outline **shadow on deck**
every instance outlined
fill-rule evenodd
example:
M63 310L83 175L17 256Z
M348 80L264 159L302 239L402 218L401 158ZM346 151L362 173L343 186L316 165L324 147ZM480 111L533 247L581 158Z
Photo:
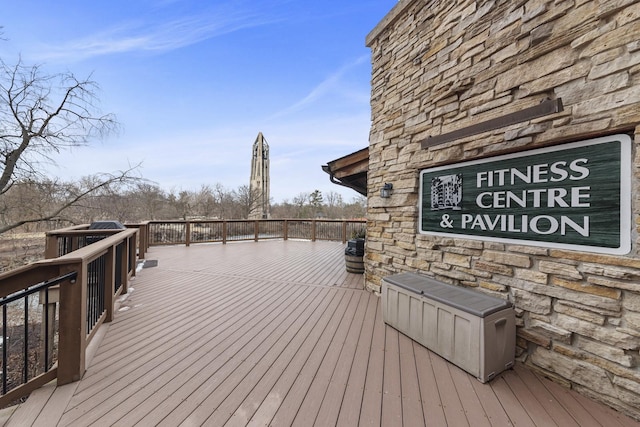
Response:
M220 245L153 247L147 258L158 259L158 267L144 269L132 283L133 292L122 302L114 321L102 327L82 381L59 387L49 385L33 394L12 416L7 425L77 426L94 425L102 426L297 425L471 426L525 425L624 426L640 425L613 410L536 375L519 365L486 385L386 325L382 322L379 297L363 290L363 276L344 271L343 244L332 242L271 241Z

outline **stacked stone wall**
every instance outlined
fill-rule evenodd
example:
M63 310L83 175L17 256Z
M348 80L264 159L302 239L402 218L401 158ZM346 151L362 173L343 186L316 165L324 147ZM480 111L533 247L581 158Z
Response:
M640 2L626 0L402 0L366 38L372 54L372 126L370 136L368 185L369 201L366 259L366 287L378 292L383 276L413 270L455 285L472 287L515 302L517 317L517 357L530 367L640 420L640 255L638 234L640 214ZM519 245L425 235L417 233L419 173L422 169L624 132L632 137L632 166L632 251L623 257L549 248L542 245ZM429 136L443 134L561 97L564 111L424 149L420 142ZM384 182L393 183L393 195L386 200L378 196Z

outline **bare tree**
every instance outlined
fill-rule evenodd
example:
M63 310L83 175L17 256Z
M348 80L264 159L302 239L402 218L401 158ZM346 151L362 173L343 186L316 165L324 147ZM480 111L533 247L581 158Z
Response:
M138 207L138 211L135 216L135 220L153 220L163 217L163 207L167 205L167 197L163 190L158 185L145 182L142 182L136 185L135 189L131 192L130 197L132 201L136 201Z
M334 191L330 191L322 196L325 202L324 209L325 216L328 218L341 218L343 214L345 204L341 195Z
M183 220L185 220L192 215L194 193L184 190L178 190L180 191L174 189L168 196L168 201L171 206L175 209L177 216Z
M214 191L209 185L202 185L199 191L194 194L196 212L199 217L204 218L213 218L215 215L216 206L216 202L215 198Z
M345 205L344 209L343 218L363 218L366 216L367 206L367 200L365 196L359 195L352 198L351 203Z
M233 208L234 202L234 193L226 190L222 184L216 183L214 187L213 192L214 198L218 208L216 214L218 218L223 219L228 218L229 214Z
M308 211L307 207L310 199L310 193L306 193L302 192L293 198L293 204L296 209L296 216L299 218L308 218Z
M94 218L100 218L105 215L95 211L100 205L91 200L91 196L99 194L113 194L119 191L115 189L141 179L133 176L132 169L111 174L103 173L87 177L75 183L65 182L59 179L38 181L32 180L25 180L16 182L0 195L0 211L2 215L0 219L0 234L21 226L50 221L61 221L70 223L85 222Z
M13 67L0 59L0 205L6 205L3 199L14 185L46 181L41 167L42 162L53 163L52 155L69 148L87 144L93 137L106 135L118 129L118 123L113 115L100 113L96 106L98 85L90 79L78 79L71 73L49 75L42 72L40 66L27 66L20 60ZM46 206L38 212L32 211L30 216L17 220L0 222L0 234L25 224L60 218L69 207L76 205L96 191L120 183L138 180L134 173L136 166L125 171L109 174L94 175L86 185L66 186L62 189L68 193L60 202Z
M316 189L309 195L309 205L312 210L312 215L314 219L322 215L323 198L322 193Z
M235 199L238 206L238 210L241 218L249 218L254 217L261 211L262 207L259 203L262 194L259 189L252 189L247 185L241 185L235 193Z

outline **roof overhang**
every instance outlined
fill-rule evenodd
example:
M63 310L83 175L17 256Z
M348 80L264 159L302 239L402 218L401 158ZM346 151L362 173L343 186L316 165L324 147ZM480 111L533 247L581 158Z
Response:
M323 170L330 175L330 182L350 188L365 196L367 195L367 177L369 158L369 150L368 147L332 161L322 166Z

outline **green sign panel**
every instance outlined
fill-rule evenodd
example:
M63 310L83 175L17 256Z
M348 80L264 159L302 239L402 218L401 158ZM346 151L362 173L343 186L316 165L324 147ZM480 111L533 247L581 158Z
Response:
M600 138L491 158L423 170L420 176L420 208L419 233L524 244L614 254L627 254L631 248L631 138L625 134Z

